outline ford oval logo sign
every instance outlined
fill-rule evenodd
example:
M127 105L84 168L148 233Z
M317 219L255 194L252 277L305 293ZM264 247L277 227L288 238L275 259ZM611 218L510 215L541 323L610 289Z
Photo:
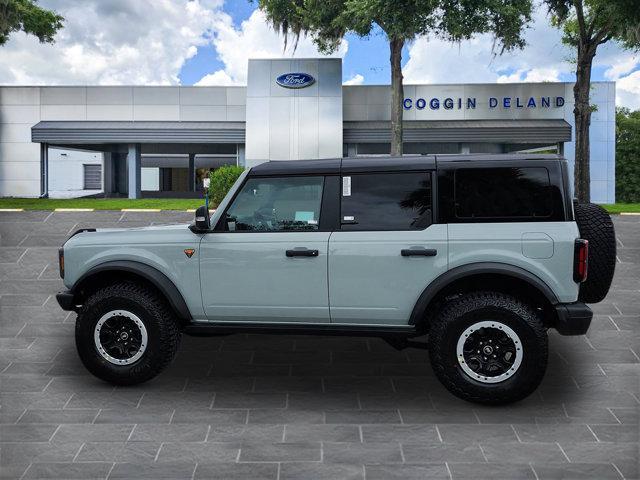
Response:
M314 77L308 74L304 73L287 73L277 77L276 82L279 85L285 88L291 88L295 89L307 87L315 83Z

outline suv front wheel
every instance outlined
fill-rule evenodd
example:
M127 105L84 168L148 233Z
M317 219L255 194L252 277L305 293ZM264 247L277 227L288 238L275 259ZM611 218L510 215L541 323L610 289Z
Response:
M431 363L438 378L451 393L466 400L486 404L502 404L521 400L533 392L543 379L546 370L548 350L546 329L534 309L512 296L497 292L474 292L462 295L446 304L431 324L428 338Z
M141 285L129 282L123 282L104 287L88 297L78 314L75 331L77 351L85 367L94 375L113 384L122 385L131 385L141 383L154 377L167 367L176 354L180 340L180 332L177 321L165 301L155 292Z

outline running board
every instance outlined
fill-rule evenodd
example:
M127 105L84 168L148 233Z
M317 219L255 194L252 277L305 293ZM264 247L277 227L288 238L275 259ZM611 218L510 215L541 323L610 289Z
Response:
M206 336L227 335L239 333L276 334L317 335L332 335L378 337L398 337L398 340L419 335L414 325L400 326L390 326L330 324L282 323L243 323L239 322L227 323L192 322L183 328L183 333L195 336Z

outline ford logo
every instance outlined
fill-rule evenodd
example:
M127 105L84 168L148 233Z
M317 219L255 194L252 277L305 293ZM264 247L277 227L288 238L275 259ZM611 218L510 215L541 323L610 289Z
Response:
M279 85L285 88L291 88L295 89L307 87L315 83L314 77L308 74L304 73L287 73L277 77L276 82Z

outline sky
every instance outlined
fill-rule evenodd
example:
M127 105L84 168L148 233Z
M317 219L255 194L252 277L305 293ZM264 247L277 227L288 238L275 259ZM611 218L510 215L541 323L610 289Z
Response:
M58 33L55 45L41 44L35 38L17 32L4 47L0 47L0 85L246 85L248 58L313 57L320 55L310 39L302 37L296 50L289 48L284 51L284 38L268 26L255 1L241 0L39 0L42 6L56 10L65 17L65 28ZM457 45L434 38L419 37L404 48L402 61L405 83L460 83L573 81L572 51L562 44L560 31L550 26L544 7L537 5L534 20L525 33L527 45L524 49L497 56L493 54L491 35L481 35ZM348 84L390 84L389 49L383 32L376 31L366 39L348 34L333 56L343 58L343 83ZM640 110L640 54L624 50L613 42L598 48L592 76L593 80L616 80L617 105Z

